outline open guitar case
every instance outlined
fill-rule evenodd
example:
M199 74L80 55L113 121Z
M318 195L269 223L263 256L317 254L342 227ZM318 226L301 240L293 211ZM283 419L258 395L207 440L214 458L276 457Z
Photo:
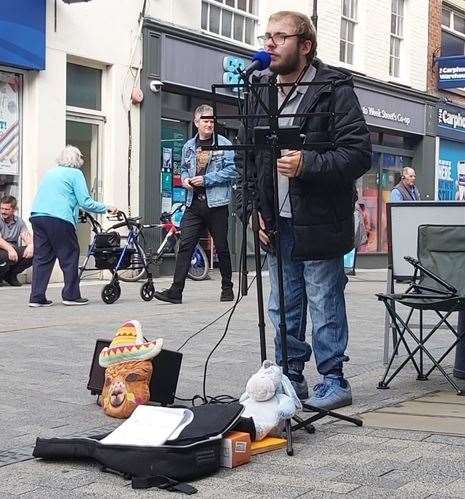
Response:
M117 473L132 481L132 488L139 489L152 487L191 494L198 491L186 482L216 473L220 466L221 439L224 433L236 426L244 409L240 403L230 403L228 404L210 404L189 408L194 414L194 419L181 433L178 438L156 447L130 445L108 445L100 442L107 434L84 438L37 438L33 453L34 457L49 460L78 459L93 459L102 465L102 471Z

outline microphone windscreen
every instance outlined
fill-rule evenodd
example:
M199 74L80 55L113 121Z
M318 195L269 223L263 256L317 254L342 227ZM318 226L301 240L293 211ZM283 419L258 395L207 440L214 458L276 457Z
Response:
M261 64L260 65L258 69L260 71L262 71L268 68L271 62L271 58L270 54L265 51L259 51L257 52L256 52L253 58L252 62L257 61Z

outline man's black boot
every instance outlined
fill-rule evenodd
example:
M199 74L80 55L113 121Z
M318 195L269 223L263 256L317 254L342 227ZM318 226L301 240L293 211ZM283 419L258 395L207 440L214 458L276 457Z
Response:
M156 291L154 294L155 298L161 301L168 302L174 304L181 304L182 302L182 292L172 288L168 288L160 292Z
M9 285L14 287L18 287L22 286L22 284L17 278L17 276L7 276L9 277L5 277L4 279Z
M226 288L222 289L220 297L220 302L223 302L234 301L234 293L232 288Z

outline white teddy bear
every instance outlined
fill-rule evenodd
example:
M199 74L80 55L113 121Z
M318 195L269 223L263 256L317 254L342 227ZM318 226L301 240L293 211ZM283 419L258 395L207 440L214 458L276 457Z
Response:
M251 376L246 385L246 390L241 396L239 401L245 408L242 417L251 417L254 423L256 432L256 436L255 440L261 440L268 435L272 435L276 436L281 434L285 420L293 417L296 411L302 408L301 402L298 398L292 385L288 378L282 374L282 369L271 361L265 360L258 372Z

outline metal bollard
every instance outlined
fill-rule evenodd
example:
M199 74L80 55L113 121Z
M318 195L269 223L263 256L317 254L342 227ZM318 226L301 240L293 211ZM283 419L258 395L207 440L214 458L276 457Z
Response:
M459 335L461 335L461 339L456 346L455 364L453 373L454 377L461 379L465 379L465 312L459 312L458 319L458 326L457 330Z

